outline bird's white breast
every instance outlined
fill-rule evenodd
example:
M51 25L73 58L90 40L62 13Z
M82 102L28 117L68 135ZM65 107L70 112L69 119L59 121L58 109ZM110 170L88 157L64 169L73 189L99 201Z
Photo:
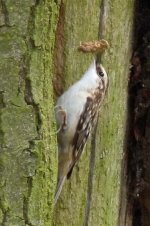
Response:
M83 112L87 97L93 97L93 94L98 87L98 86L102 85L101 78L97 75L95 63L94 61L85 73L82 78L73 85L59 98L57 102L57 106L61 106L66 112L67 116L67 124L66 131L62 131L64 132L60 134L61 139L69 139L70 141L71 142L75 132L81 113ZM60 121L57 117L60 117L56 115L56 119L57 123ZM58 125L59 129L60 125Z

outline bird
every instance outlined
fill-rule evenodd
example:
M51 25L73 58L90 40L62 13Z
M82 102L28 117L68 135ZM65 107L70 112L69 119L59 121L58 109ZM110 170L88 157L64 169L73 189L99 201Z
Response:
M108 85L108 77L106 72L102 64L98 62L95 58L94 60L82 77L58 98L55 108L55 114L57 127L58 159L58 174L56 190L54 201L54 204L56 204L62 189L65 180L70 178L74 167L80 158L83 151L88 138L91 133L92 129L96 123L98 113L104 99Z

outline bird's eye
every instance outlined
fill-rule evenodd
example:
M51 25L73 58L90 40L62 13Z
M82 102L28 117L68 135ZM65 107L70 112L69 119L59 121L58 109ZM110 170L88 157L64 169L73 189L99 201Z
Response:
M101 71L99 71L98 75L99 73L99 76L103 77L104 75L105 74Z
M98 76L103 77L104 77L104 73L101 66L98 64L97 66L96 64L96 69Z

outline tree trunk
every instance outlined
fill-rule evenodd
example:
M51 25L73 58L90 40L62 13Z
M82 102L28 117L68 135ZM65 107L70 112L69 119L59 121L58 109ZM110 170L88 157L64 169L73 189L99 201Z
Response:
M28 0L24 1L19 0L15 1L5 0L0 0L0 29L1 35L0 54L1 58L0 63L0 127L0 142L1 146L0 157L0 222L2 226L47 225L51 225L52 215L53 198L55 189L57 169L57 150L55 128L52 80L52 71L53 53L55 37L55 32L58 16L59 8L59 4L54 1L49 0L45 1L32 1Z
M101 10L102 2L98 0L88 1L62 1L42 0L24 1L18 0L13 2L9 0L0 0L0 28L1 36L0 53L1 57L0 64L0 142L1 146L0 159L0 222L2 226L23 226L27 225L34 226L48 226L52 225L61 226L91 226L95 225L114 226L118 225L119 206L120 200L121 164L123 156L126 116L128 75L133 15L133 0L103 0L105 11ZM106 23L104 38L109 42L110 48L102 59L109 76L109 90L100 113L96 136L92 135L92 141L88 143L86 149L74 171L70 180L66 182L53 214L53 198L55 190L57 169L57 149L53 97L56 99L71 84L81 77L93 59L92 55L82 54L77 51L80 41L98 40L100 11L102 16Z
M134 27L132 52L132 56L131 60L132 66L130 73L129 85L128 92L128 121L127 126L126 149L124 161L125 165L122 187L126 187L121 198L122 198L122 205L120 217L120 225L125 226L150 226L150 166L149 162L150 158L150 93L150 26L150 1L145 0L141 1L140 0L136 0L135 4Z
M54 53L58 52L55 56L55 62L60 65L59 59L60 48L56 48L60 46L60 36L63 44L62 58L65 59L61 68L61 72L56 70L55 75L56 80L61 79L61 84L55 83L59 95L62 91L62 86L66 88L80 77L87 68L93 59L91 55L78 54L77 49L80 41L87 41L97 39L98 33L103 33L102 31L98 31L99 27L99 15L101 10L101 19L106 20L105 34L104 38L110 43L110 48L103 58L103 62L109 77L109 84L108 93L100 113L96 139L92 138L91 145L90 141L79 163L74 170L71 180L67 181L62 192L55 211L54 225L64 226L68 225L75 226L91 226L96 225L115 226L118 224L119 206L120 202L121 166L123 155L126 124L127 90L129 68L133 15L133 1L129 0L119 1L101 1L95 0L91 2L83 1L67 1L61 4L59 20L57 31L57 39Z

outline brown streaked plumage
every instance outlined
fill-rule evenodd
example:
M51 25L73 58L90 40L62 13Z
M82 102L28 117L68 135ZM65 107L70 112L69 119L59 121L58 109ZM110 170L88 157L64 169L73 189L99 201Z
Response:
M80 80L72 86L58 99L56 107L56 119L58 130L58 159L58 181L56 191L55 199L55 203L56 203L66 178L70 178L73 169L75 165L79 159L83 151L85 145L93 127L94 127L102 101L103 101L107 87L108 81L107 75L103 66L99 64L94 61L94 62Z

